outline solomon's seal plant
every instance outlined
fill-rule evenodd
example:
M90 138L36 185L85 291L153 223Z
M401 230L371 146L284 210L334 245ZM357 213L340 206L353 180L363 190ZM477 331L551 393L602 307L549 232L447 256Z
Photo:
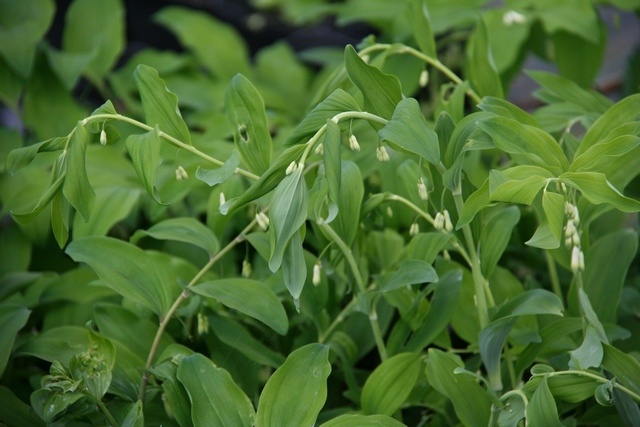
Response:
M0 294L1 349L0 421L9 426L43 425L298 426L456 426L549 426L635 423L640 417L640 382L637 262L637 175L640 170L640 94L631 94L616 102L589 88L594 76L579 74L562 55L568 39L600 46L605 37L595 7L581 1L582 27L573 28L553 17L578 2L514 2L507 8L490 8L451 24L454 31L430 18L430 2L411 0L393 5L403 12L404 31L384 33L387 44L370 37L341 51L341 62L314 76L282 43L263 49L250 64L242 41L233 29L202 13L179 7L163 8L154 18L177 35L186 54L142 50L117 71L111 71L121 36L103 28L107 42L91 53L71 42L85 30L79 17L94 1L76 0L69 12L65 52L39 46L32 78L72 88L80 74L110 99L89 114L71 110L68 128L44 121L31 129L43 142L21 144L8 154L1 189L5 227L1 231L3 260ZM504 89L526 48L509 44L495 62L490 37L505 33L523 38L551 37L562 75L531 71L542 107L528 112L505 99ZM122 4L111 0L112 20L121 23ZM464 55L445 55L448 43L458 46L464 40ZM2 69L16 72L4 47ZM24 119L35 117L25 94ZM18 14L28 12L17 6L1 6ZM29 80L27 91L46 90ZM447 7L433 2L440 17Z

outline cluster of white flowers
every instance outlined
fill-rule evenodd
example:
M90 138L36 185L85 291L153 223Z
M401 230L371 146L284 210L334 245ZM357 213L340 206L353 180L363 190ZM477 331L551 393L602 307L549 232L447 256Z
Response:
M384 146L378 146L376 150L376 155L377 159L381 162L389 162L390 160L389 154Z
M176 180L179 181L185 180L189 178L188 174L182 166L178 166L176 170L175 171Z
M453 232L453 225L448 212L445 208L442 212L438 212L434 220L434 227L438 230L444 230L447 232Z
M585 269L584 254L581 249L581 245L580 236L578 228L580 224L579 212L576 206L569 202L565 202L564 209L565 216L567 217L567 222L564 229L565 245L568 249L571 249L571 268L574 274Z

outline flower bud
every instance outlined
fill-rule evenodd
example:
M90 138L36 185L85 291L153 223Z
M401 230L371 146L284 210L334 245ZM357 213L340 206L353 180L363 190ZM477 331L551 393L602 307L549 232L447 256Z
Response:
M176 174L176 178L178 181L185 180L189 178L188 174L182 166L178 166L178 167L175 172Z
M378 146L376 150L376 155L377 159L381 162L389 162L390 160L389 154L384 146Z
M224 193L221 191L219 196L220 206L224 205L226 203L226 199Z
M427 70L423 70L420 75L419 78L419 85L422 89L423 88L427 85L429 76Z
M322 264L320 260L318 260L318 262L314 265L313 272L312 282L314 286L318 286L321 282L321 274Z
M325 144L321 143L316 147L315 152L316 154L322 156L324 152L324 145Z
M359 152L360 150L360 146L355 136L356 135L351 134L349 138L349 145L351 150L355 152Z
M427 190L426 185L422 177L421 176L418 180L418 184L417 182L419 196L421 200L426 201L428 200L428 194Z
M447 232L452 232L453 230L453 226L451 221L450 216L447 210L446 209L443 211L444 221L444 227Z
M572 206L572 217L575 224L577 227L580 223L580 219L579 212L577 206L573 205Z
M434 222L434 228L439 231L442 230L443 230L444 226L445 219L443 214L440 212L438 212L435 217Z
M579 233L578 235L577 230L571 237L573 246L580 246L581 243Z
M197 329L198 335L203 335L209 332L209 323L208 318L201 312L197 314Z
M269 219L267 215L262 212L258 212L255 217L256 220L260 228L266 231L268 229L269 225Z
M580 271L584 271L584 255L578 246L574 246L572 250L570 267L574 274Z
M107 144L107 135L105 130L103 129L100 134L100 144L104 146Z
M294 161L290 163L290 164L287 168L285 172L287 176L288 175L291 174L296 169L297 165L295 161Z
M390 218L394 217L393 216L393 211L390 206L387 206L386 211L387 216Z
M242 265L242 271L241 273L243 278L249 278L252 272L252 266L250 262L246 259L244 259Z
M565 228L565 237L567 238L571 237L576 233L576 229L574 223L575 222L571 219L569 219Z
M503 16L503 24L506 26L510 26L514 24L522 24L527 21L526 20L526 16L523 15L515 11L511 10L506 12Z
M413 223L410 228L409 233L410 236L414 236L418 234L420 230L419 229L419 224L417 223Z

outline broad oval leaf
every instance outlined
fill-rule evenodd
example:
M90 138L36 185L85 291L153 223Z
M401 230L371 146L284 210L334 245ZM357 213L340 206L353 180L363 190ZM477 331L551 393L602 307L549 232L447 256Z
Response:
M148 132L143 134L132 134L126 139L125 144L135 169L137 175L146 191L157 203L161 203L155 184L157 168L162 161L160 154L160 140L156 129L153 129Z
M212 361L201 354L196 353L192 355L182 358L177 368L177 378L185 388L191 401L191 416L194 427L205 427L213 425L220 426L239 426L250 427L254 424L255 411L250 400L235 382L227 371L216 366Z
M187 217L181 218L173 218L165 220L154 225L147 230L138 230L129 240L135 244L144 236L149 236L161 240L170 240L179 241L192 244L205 250L211 257L219 251L219 241L211 229L194 218Z
M389 144L392 148L407 151L422 157L434 165L440 164L440 148L437 134L428 126L419 104L414 98L405 98L397 104L391 119L378 133L381 139Z
M390 291L404 286L438 281L438 276L433 267L427 262L415 259L407 259L401 263L398 269L382 287L381 285L381 290L386 291Z
M586 370L590 368L598 368L602 362L603 356L603 350L602 343L596 328L591 325L588 325L583 342L579 348L573 351L570 351L571 359L569 362L569 368L577 370Z
M270 252L269 267L272 272L276 272L280 266L287 246L291 238L298 230L306 220L308 204L308 191L303 173L303 165L298 164L293 172L286 176L278 186L273 194L269 205L270 217L270 225L269 229L270 243Z
M264 173L270 167L272 152L272 142L265 111L264 102L261 95L249 80L241 74L237 74L231 81L227 89L225 97L225 111L233 132L235 145L240 153L242 159L250 170L258 174Z
M262 322L283 336L288 331L288 319L285 311L277 296L265 283L253 280L237 278L230 278L201 283L188 288L199 295L217 299L222 304L228 307L239 311Z
M405 427L406 425L395 419L385 415L373 415L351 414L345 414L331 420L321 425L320 427Z
M422 355L415 353L400 353L382 362L371 374L365 383L362 392L361 403L364 414L376 414L391 415L400 408L411 392L413 387L417 381L422 369Z
M309 344L296 350L289 355L283 365L274 372L265 385L260 397L256 419L256 427L305 426L313 426L320 411L324 405L327 395L327 379L331 371L331 366L328 360L329 346L320 344Z
M145 114L145 120L148 125L152 127L157 127L162 131L186 144L191 145L191 140L189 131L186 124L183 119L178 108L178 100L176 95L169 91L164 82L159 76L156 70L148 66L141 64L136 67L134 74L134 79L136 86L140 92L143 107Z
M207 185L212 186L223 183L233 175L240 162L240 157L237 150L233 150L230 156L220 168L212 170L198 168L196 172L196 178L206 183Z
M149 255L132 244L112 238L106 237L91 236L73 240L65 251L74 261L87 263L105 284L124 297L149 308L161 317L167 312L175 296L176 287L169 283L168 276L161 267L157 265Z

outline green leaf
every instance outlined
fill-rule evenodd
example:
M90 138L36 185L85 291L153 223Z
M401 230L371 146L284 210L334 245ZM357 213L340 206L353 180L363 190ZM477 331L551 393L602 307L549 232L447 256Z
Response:
M491 277L493 271L509 242L513 228L517 225L520 219L520 212L517 206L511 206L504 209L492 216L482 230L480 241L480 261L482 272L485 277Z
M599 30L592 33L593 37L597 39L597 42L582 37L567 31L558 31L551 35L551 39L553 43L555 62L561 75L585 88L591 87L602 65L607 45L606 41L608 29L602 21L598 20L600 25L594 26Z
M288 136L284 143L285 146L302 143L309 139L330 119L340 113L350 111L360 111L360 107L350 94L341 89L336 89L325 99L316 106L302 121L296 128L290 136Z
M162 379L162 388L166 396L166 403L169 407L173 416L178 423L180 427L193 427L191 416L191 407L189 395L183 385L177 378L177 368L181 359L194 353L190 350L185 348L187 354L177 353L172 356L167 360L150 368L151 372L158 378ZM160 356L159 360L165 359L166 354L164 353ZM181 346L174 344L175 348L180 348Z
M411 353L401 353L389 358L378 365L368 378L363 387L362 392L361 403L364 414L380 414L390 416L397 411L409 396L420 375L423 367L421 354Z
M614 406L614 390L612 381L608 381L607 383L602 384L597 387L595 391L594 396L597 402L602 406Z
M360 211L362 202L364 195L364 188L363 179L359 166L350 161L343 161L341 164L341 186L337 205L339 210L337 215L330 225L348 246L352 244L358 231L358 225L360 221Z
M246 45L236 29L230 25L217 20L210 14L205 14L200 11L176 6L171 6L163 8L154 15L154 20L171 30L177 37L182 45L194 53L201 64L205 65L210 72L219 79L226 82L239 72L246 75L250 72L249 55Z
M0 304L0 378L2 375L7 365L18 332L26 323L30 315L31 311L22 305L14 304Z
M269 267L272 272L276 272L280 266L287 246L291 238L298 230L306 220L308 204L308 191L303 173L303 165L298 164L293 172L286 176L277 187L272 197L269 205L270 217L270 225L269 229L270 243L270 252Z
M69 369L74 380L81 380L84 388L93 399L99 402L109 389L112 379L112 372L116 358L116 349L113 343L109 340L94 332L88 324L86 328L89 343L88 350L72 357L69 365Z
M369 65L363 61L352 46L348 45L345 49L345 53L344 58L346 71L351 81L362 93L364 97L364 109L370 112L386 119L391 119L394 113L396 105L402 100L402 95L400 83L397 77L383 73L379 68Z
M44 427L46 424L41 418L36 415L31 407L19 398L8 388L4 386L0 386L0 410L0 420L8 426L6 427Z
M549 228L555 238L559 243L562 239L564 220L564 203L565 199L563 195L544 190L542 198L542 204L543 208Z
M230 156L220 168L214 170L198 168L196 172L196 178L204 182L211 187L222 183L226 181L233 175L241 160L238 150L233 150Z
M421 325L414 333L404 349L407 351L417 352L421 351L434 341L442 332L446 328L454 314L459 298L463 276L461 270L452 270L442 275L435 285L435 292L431 300L431 305L428 313Z
M157 169L162 160L160 156L160 141L157 130L154 129L144 134L133 134L128 137L125 142L127 150L130 156L139 179L147 192L157 203L162 204L155 185Z
M26 355L33 356L51 363L56 360L65 365L68 365L71 358L80 352L86 350L88 343L87 334L85 328L77 326L59 326L47 330L34 337L17 347L13 356L21 356Z
M626 154L640 145L640 138L633 135L623 135L613 138L607 138L593 145L581 155L574 159L570 167L569 172L576 172L587 171L604 173L606 175L614 171L609 169L613 161ZM634 122L634 127L636 127L637 122Z
M548 221L544 220L539 226L536 230L534 234L531 239L525 242L526 245L543 249L556 249L560 247L560 240L555 236L555 232L551 228Z
M482 110L500 116L516 120L522 124L540 128L540 124L536 118L516 105L504 99L490 96L486 96L482 98L482 103L477 106Z
M413 0L409 2L409 19L413 36L422 52L433 59L437 58L437 53L435 40L431 26L431 22L429 14L426 0Z
M398 103L392 118L378 133L381 139L395 149L416 154L424 158L432 164L437 165L440 163L440 148L437 134L428 126L419 104L414 98L406 98Z
M604 355L602 362L602 367L614 375L617 381L637 394L640 394L640 362L632 356L621 351L607 344L603 343Z
M585 270L583 277L584 288L600 321L614 323L617 318L616 312L619 305L623 287L629 269L635 257L638 246L638 236L635 231L622 229L607 235L597 240L591 247L586 257Z
M160 131L164 132L186 144L191 145L191 139L189 131L186 124L183 119L178 108L178 101L177 96L168 90L164 81L159 76L156 70L148 66L142 64L137 66L134 72L134 81L140 93L146 122L151 127L158 127Z
M513 119L497 116L478 121L478 126L490 135L496 147L512 155L515 161L521 164L529 164L538 166L558 175L569 168L569 163L560 146L552 136L538 128L522 124Z
M123 51L125 44L125 10L121 0L75 0L68 9L65 21L62 43L64 50L73 53L81 53L90 54L91 58L84 72L93 84L102 85L102 79L112 68ZM98 9L99 13L95 13Z
M190 356L182 358L178 366L177 377L185 388L191 401L191 415L194 427L201 427L215 425L227 426L228 425L249 427L253 425L255 417L255 411L250 400L233 380L231 376L226 370L217 367L211 360L197 353Z
M495 315L493 320L497 319L509 317L536 314L545 314L562 316L563 305L561 300L554 294L546 290L540 289L534 289L520 294L503 304Z
M284 253L281 266L283 273L284 282L295 303L297 308L299 304L299 299L305 284L307 273L307 269L304 257L303 247L302 228L294 233Z
M640 211L640 203L636 200L626 197L609 182L604 174L592 172L567 172L558 177L561 181L579 190L588 201L593 204L598 204L607 203L624 212L636 212Z
M268 169L271 163L272 147L272 142L270 134L263 100L261 95L248 79L241 74L237 74L228 85L225 97L225 109L228 120L233 132L235 145L240 153L242 159L251 171L261 175Z
M70 203L62 193L57 192L51 202L51 227L56 241L61 249L66 245L69 235L71 211Z
M326 179L328 186L329 199L336 204L339 203L339 197L341 185L342 172L341 167L341 155L342 137L339 125L332 120L328 119L326 123L326 134L324 142L324 146L323 161Z
M381 286L381 291L391 291L405 286L430 282L434 282L438 281L438 276L436 273L434 268L427 262L415 259L405 259L400 265L397 271L390 277L388 281Z
M8 155L6 165L8 172L13 175L18 170L28 165L35 157L40 152L62 150L67 143L68 137L57 137L24 147L11 150Z
M20 224L26 224L34 220L45 207L47 206L62 187L66 176L66 156L64 152L55 159L48 182L45 190L40 197L35 207L30 211L22 213L11 212L15 221Z
M504 344L515 322L514 318L501 318L491 323L481 331L479 338L480 353L488 375L489 382L494 389L499 390L503 388L501 377L500 363Z
M76 52L60 51L52 47L48 47L46 52L51 68L61 80L67 90L72 91L83 72L87 67L93 56L92 52Z
M274 372L267 382L260 397L256 420L255 427L310 426L314 424L320 411L324 405L327 395L327 379L331 371L331 366L328 360L329 346L318 344L309 344L292 352L282 366Z
M335 418L321 425L320 427L402 427L406 425L388 416L382 415L345 414Z
M459 357L433 348L429 348L428 353L426 372L428 383L436 390L450 400L459 419L465 426L474 427L486 427L489 423L491 403L486 392L476 381L472 376L454 374L454 369L464 367Z
M75 217L73 224L73 237L76 238L93 235L98 236L104 236L116 224L128 217L140 198L142 191L118 187L102 187L96 189L96 201L89 221L85 223L80 217Z
M83 125L79 122L71 139L67 153L66 166L66 179L64 180L63 191L65 196L71 204L81 215L85 222L89 221L89 217L95 203L95 194L89 182L86 171L86 158L85 154L87 145L90 139L90 135Z
M135 403L131 405L131 408L122 422L122 427L144 427L144 416L142 404L140 400Z
M201 283L188 288L199 295L217 299L221 304L241 312L262 322L281 335L287 334L288 326L288 319L283 307L274 292L265 283L253 280L237 278L229 278Z
M169 281L166 273L150 256L132 244L111 238L90 236L77 239L70 243L65 252L75 261L87 263L104 283L122 296L149 308L161 317L166 313L175 297L174 293L175 289Z
M473 87L480 96L495 96L500 98L504 97L501 80L496 68L490 48L489 39L486 25L481 17L477 22L475 30L468 41L467 48L469 75L468 79Z
M611 132L615 129L632 121L638 120L640 108L640 94L635 94L625 98L611 106L598 118L588 130L579 146L575 156L577 158L597 143L602 140ZM591 105L589 103L580 105Z
M238 199L228 202L220 208L220 212L225 215L238 209L250 202L266 194L275 188L286 176L286 170L290 163L299 159L306 147L305 145L294 145L284 150L278 158L270 165L268 170L243 193Z
M581 370L586 370L590 368L598 368L602 362L603 356L603 349L601 340L597 331L592 325L588 325L585 334L584 339L580 347L573 351L570 351L571 359L568 365L570 369Z
M447 245L452 238L452 234L437 232L429 232L427 233L420 233L412 238L407 247L407 257L410 259L419 259L428 263L431 264L435 261L437 256Z
M547 184L549 179L538 175L530 176L521 180L515 179L511 179L503 172L492 170L489 177L489 186L490 200L511 203L518 203L527 205L531 205L533 201L542 188Z
M149 236L155 239L179 241L189 243L205 250L209 256L215 255L219 249L219 242L212 230L195 218L187 217L181 218L173 218L162 221L154 225L147 230L138 230L129 240L135 244L144 236Z
M547 379L543 378L533 395L526 409L526 423L532 427L562 427L558 417L557 407L555 401L547 383Z

